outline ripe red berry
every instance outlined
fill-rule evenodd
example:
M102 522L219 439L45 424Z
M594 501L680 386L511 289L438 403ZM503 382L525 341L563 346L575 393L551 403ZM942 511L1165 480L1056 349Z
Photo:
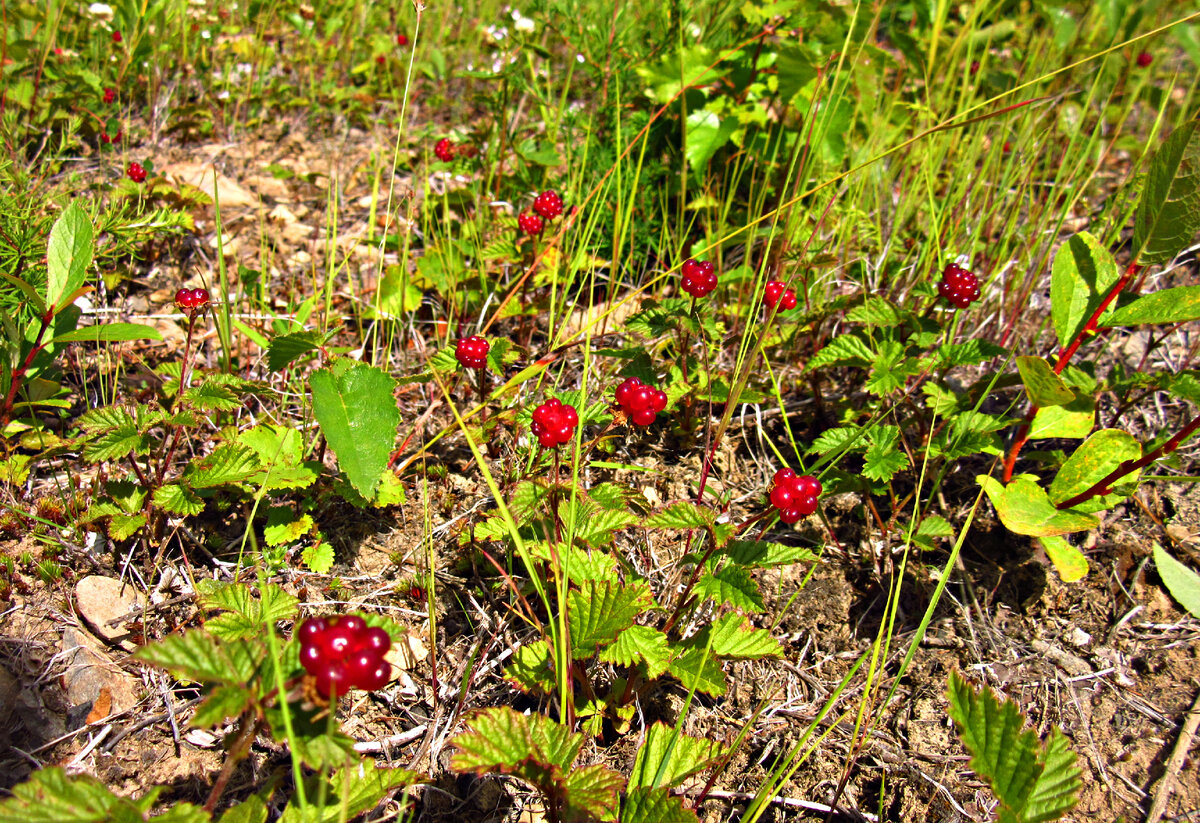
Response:
M980 298L980 290L977 277L970 271L953 263L948 263L944 270L943 278L938 285L938 291L940 295L959 309L964 309Z
M112 33L112 42L115 44L120 44L123 39L121 32L115 29Z
M551 221L563 213L563 202L558 193L552 190L548 190L542 192L535 197L532 206L533 211L542 217Z
M443 138L435 144L434 151L435 156L440 160L444 162L450 162L455 157L455 148L452 142L447 138Z
M635 425L647 426L655 421L657 413L665 409L667 402L667 394L644 383L639 378L630 377L617 388L615 394L617 402Z
M142 165L136 161L131 161L127 168L127 174L130 179L136 183L140 183L144 182L147 176L146 171Z
M210 292L205 288L196 288L191 291L193 304L197 307L205 307L210 301Z
M313 689L326 700L344 694L352 687L370 691L383 687L391 677L391 665L384 659L391 642L387 632L379 628L369 628L363 618L355 614L332 618L309 618L297 628L296 635L300 643L300 662L310 677Z
M1142 51L1137 55L1136 60L1137 65L1142 68L1149 67L1153 61L1153 55L1146 51Z
M773 487L769 495L770 502L779 512L779 517L783 522L791 524L815 512L818 506L818 499L822 491L822 486L816 478L810 475L797 476L794 471L785 468L777 471L773 479Z
M459 364L465 368L480 369L486 367L486 361L490 346L489 342L481 336L476 335L461 339L456 343L455 355Z
M764 301L768 307L773 309L777 303L781 305L778 311L787 311L795 308L798 303L793 289L786 288L782 282L776 281L770 281L765 285Z
M708 261L698 261L689 258L681 267L682 276L681 285L682 290L694 298L703 298L715 289L717 282L717 277L712 263Z
M396 41L397 45L401 47L406 47L409 43L409 39L405 34L401 33L402 34L397 34Z
M579 421L578 414L575 408L556 399L552 399L536 408L533 412L531 430L544 448L553 448L571 441Z
M115 102L116 98L116 88L109 87L104 90L103 97L103 102L106 104L111 104Z
M522 212L518 217L518 226L522 232L530 236L540 235L544 228L544 222L542 217L531 212Z

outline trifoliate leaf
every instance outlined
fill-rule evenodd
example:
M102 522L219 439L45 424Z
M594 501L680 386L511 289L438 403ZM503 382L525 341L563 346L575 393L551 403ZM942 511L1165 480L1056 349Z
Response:
M301 554L302 560L307 568L316 574L325 574L332 568L335 558L333 549L328 543L321 541L305 548Z
M669 673L679 679L685 688L702 692L714 697L720 697L725 693L726 685L724 673L719 661L711 652L706 653L704 649L691 648L684 651L671 660L668 666Z
M747 568L734 564L727 564L715 573L702 575L695 585L695 594L702 599L711 599L720 604L728 604L749 612L761 612L764 607L762 597L757 584Z
M201 412L228 411L241 407L241 402L233 391L226 387L212 382L206 382L198 386L186 390L183 395L183 401L193 408Z
M701 528L711 528L715 520L715 516L711 509L689 502L680 502L669 506L664 510L656 513L645 519L644 526L651 529L676 529L683 530Z
M570 634L574 657L578 659L590 657L596 654L599 647L609 644L623 631L633 625L638 615L655 605L646 584L624 585L613 581L584 581L579 589L573 589L569 594L569 614Z
M451 739L450 744L458 750L451 760L451 768L456 771L471 771L481 775L494 772L516 775L538 785L544 784L548 778L565 774L573 763L583 742L583 736L541 714L524 715L508 707L479 710L467 722L467 730Z
M711 654L722 658L743 659L758 659L764 657L777 656L781 650L778 642L766 629L758 629L748 625L745 618L735 613L727 613L691 638L687 642L698 650L710 644Z
M614 642L601 651L600 657L602 661L624 666L640 664L645 667L647 679L654 680L666 670L671 654L668 638L663 632L648 626L634 625L621 632Z
M190 488L184 485L176 483L171 483L158 487L153 494L154 505L169 513L179 515L192 515L199 514L204 508L204 501Z
M650 788L670 788L680 785L689 777L709 767L726 754L729 748L716 741L696 738L682 734L660 722L656 722L647 729L644 743L638 751L629 781L629 789Z

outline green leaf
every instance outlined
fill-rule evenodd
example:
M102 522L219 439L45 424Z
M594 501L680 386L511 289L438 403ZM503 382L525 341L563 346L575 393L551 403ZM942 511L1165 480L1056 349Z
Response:
M63 299L77 291L86 281L87 270L92 262L94 234L92 223L84 210L77 202L73 202L55 222L51 230L47 251L47 279L45 301L57 313L66 308Z
M266 823L268 816L268 810L263 800L256 795L251 795L243 801L225 811L219 819L219 823Z
M18 784L12 788L12 796L0 802L0 823L99 823L139 821L143 819L132 802L116 796L95 778L88 775L69 777L61 767L53 767L35 770L28 781Z
M268 349L268 366L271 371L281 371L301 356L318 349L327 342L327 336L314 331L300 331L275 336L271 339Z
M186 390L181 398L190 406L201 412L230 411L241 407L242 403L234 392L225 386L207 382Z
M863 429L856 427L837 427L826 431L815 439L808 449L808 453L825 454L846 449L862 450L868 447L869 442Z
M104 323L80 328L55 335L52 342L56 344L79 342L122 342L142 340L162 340L162 334L156 329L147 325L128 323Z
M544 694L552 694L555 686L555 675L552 656L547 642L541 640L525 644L518 648L512 657L510 664L503 669L503 676L511 681L515 687L527 693Z
M1178 129L1164 141L1152 160L1136 213L1133 248L1135 261L1143 266L1168 262L1187 246L1200 228L1200 135L1197 131L1198 121L1193 120Z
M548 779L562 774L570 769L583 743L583 735L570 732L566 727L541 714L524 715L508 706L479 710L466 723L468 730L455 736L449 743L458 750L451 760L451 768L456 771L471 771L481 775L496 771L519 776L536 785L545 785Z
M627 792L622 805L620 817L621 823L699 823L699 819L694 812L684 808L681 798L671 796L667 789L659 789L638 788Z
M732 562L747 567L767 568L801 562L819 562L819 557L810 550L804 547L764 541L750 540L733 540L720 551Z
M1066 461L1050 485L1049 496L1051 502L1057 505L1089 489L1125 462L1136 461L1142 457L1142 446L1135 438L1125 432L1115 429L1103 429L1090 436ZM1108 509L1131 494L1136 488L1140 470L1121 478L1112 491L1079 504L1072 510L1092 512Z
M1200 575L1171 556L1156 542L1153 549L1156 568L1165 586L1172 596L1177 601L1194 617L1200 617Z
M141 513L135 514L116 513L111 516L109 522L107 530L110 538L118 542L127 540L143 528L148 521L146 515Z
M241 616L244 620L261 628L266 625L294 619L298 611L298 599L277 585L268 583L256 590L242 583L220 583L215 581L205 580L197 582L197 589L201 597L201 604L206 609L222 609Z
M1171 324L1200 319L1200 284L1166 289L1142 296L1119 308L1104 318L1104 326L1129 326L1147 324Z
M216 686L206 696L204 700L197 708L190 721L190 725L197 728L207 728L223 723L229 719L239 717L251 704L256 696L251 690L238 685L225 684Z
M652 515L645 520L644 527L652 529L677 529L681 530L711 528L715 521L715 516L711 510L691 502L681 502L670 505L662 511Z
M1060 345L1064 347L1081 331L1086 320L1099 306L1104 297L1119 278L1120 273L1111 254L1089 233L1081 232L1071 237L1056 253L1052 268L1051 291L1051 316Z
M853 334L842 334L834 338L811 358L805 366L805 371L812 371L823 367L837 365L847 365L866 366L874 360L875 354L865 342Z
M989 476L979 475L977 479L993 504L1002 522L1009 530L1018 534L1034 536L1051 536L1092 529L1099 525L1099 520L1092 515L1068 510L1060 510L1056 508L1045 491L1035 482L1027 478L1019 477L1006 486Z
M290 746L302 762L312 769L326 769L341 768L348 762L358 763L360 757L354 751L354 740L340 731L336 725L329 722L328 711L295 703L287 704L293 736L289 739L284 732L287 727L282 718L283 704L280 700L264 706L263 715L279 741ZM341 820L337 817L321 817L331 823Z
M315 544L305 547L302 553L302 560L307 568L318 574L326 574L332 567L336 556L331 546L325 542L319 542Z
M1063 405L1040 407L1031 422L1029 434L1029 439L1058 438L1068 438L1079 439L1086 438L1095 426L1095 402L1092 397L1081 394L1073 400Z
M326 779L313 774L306 782L306 805L288 805L280 819L280 823L344 823L375 807L382 799L399 788L419 782L419 776L407 769L378 767L371 759L362 760L353 755L350 765L344 765ZM298 798L294 798L292 803L298 803Z
M744 617L736 613L726 613L686 642L699 650L709 645L712 655L723 658L740 659L757 659L780 655L781 648L777 640L766 629L758 629L748 625Z
M189 464L185 472L186 481L195 489L209 488L238 483L251 477L261 468L256 454L246 446L234 443L223 443L215 448L212 453Z
M368 500L373 499L382 474L387 467L394 444L400 416L393 393L397 383L379 368L356 362L348 368L319 370L311 375L310 382L313 398L313 410L322 432L338 459L340 467L358 493Z
M267 523L264 529L264 539L270 546L278 546L293 543L313 530L314 522L311 516L307 514L297 515L290 506L271 507L267 513Z
M168 807L162 814L156 815L152 818L155 823L210 823L212 819L211 815L203 809L193 804L185 802L177 802Z
M702 172L713 155L727 143L739 126L736 118L730 117L723 121L715 112L702 108L688 114L686 128L686 157L689 167L696 172Z
M1031 823L1040 823L1059 819L1076 805L1083 786L1076 755L1069 747L1069 741L1056 726L1052 728L1039 760L1042 766L1042 772L1026 803L1022 818Z
M725 676L719 660L710 652L706 654L704 649L691 648L685 650L670 661L668 671L682 682L684 687L708 694L714 697L721 697L726 691Z
M846 318L848 322L864 324L886 328L894 327L904 322L908 313L903 311L886 299L881 297L867 297L861 305L854 308L848 312Z
M1058 374L1056 374L1045 359L1037 356L1020 356L1016 358L1016 363L1031 403L1038 407L1058 406L1069 403L1075 399L1075 395Z
M597 653L598 648L614 641L619 633L633 625L638 615L654 605L654 601L646 584L625 585L609 581L590 580L583 583L580 589L572 589L569 594L569 614L570 634L574 657L578 659L591 657Z
M176 483L168 483L154 490L153 497L154 504L161 509L172 514L189 516L199 514L204 508L204 501L189 487Z
M663 632L648 626L634 625L621 632L613 643L601 651L600 660L624 666L632 666L639 663L645 667L647 679L653 680L666 671L671 655L668 638Z
M610 821L616 819L619 793L625 782L622 776L600 764L595 764L569 771L562 783L562 787L565 793L565 820L589 821L593 820Z
M637 789L669 788L679 786L689 777L713 765L728 752L728 748L717 741L697 738L681 734L661 722L656 722L647 729L644 743L638 751L630 777L628 787L631 791Z
M200 629L194 629L179 635L171 635L161 640L138 649L134 656L141 660L164 668L179 677L203 683L245 683L249 681L257 664L247 646L242 642L223 643L210 633Z
M898 472L908 466L909 462L907 457L897 446L899 434L898 428L894 426L879 426L869 435L871 443L864 456L863 476L877 482L888 482Z
M131 453L142 455L148 453L153 444L148 434L141 432L131 418L127 425L117 429L110 430L96 436L84 445L83 458L93 463L120 459Z
M1043 536L1037 538L1064 583L1073 583L1086 577L1089 567L1086 559L1081 551L1059 536Z
M695 585L695 594L702 599L713 599L718 605L727 604L754 613L763 611L764 603L757 584L753 579L748 568L733 564L727 564L714 574L704 574Z

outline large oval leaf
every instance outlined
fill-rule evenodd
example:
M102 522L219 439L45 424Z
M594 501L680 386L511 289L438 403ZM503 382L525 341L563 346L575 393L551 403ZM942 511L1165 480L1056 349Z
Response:
M72 203L56 221L52 228L47 251L47 280L46 303L54 307L56 312L65 308L66 303L60 304L64 298L79 289L85 282L87 269L91 262L93 253L93 226L85 211L76 203Z
M361 363L346 366L342 364L315 372L310 377L314 414L324 436L337 457L340 467L354 488L367 500L373 500L383 472L387 466L395 440L400 414L393 394L396 381L378 368Z
M1111 254L1088 232L1080 232L1059 249L1053 261L1051 285L1051 312L1053 323L1060 345L1065 347L1081 330L1085 321L1099 305L1102 299L1119 277L1119 272Z
M1069 457L1052 482L1049 491L1050 500L1056 505L1086 491L1125 462L1139 459L1142 455L1141 443L1125 432L1117 429L1103 429L1092 435ZM1093 512L1108 509L1129 495L1136 488L1139 472L1133 472L1121 478L1119 485L1109 494L1092 498L1073 508L1077 511Z
M1013 533L1040 537L1059 535L1092 529L1099 525L1099 520L1094 516L1069 510L1060 510L1055 507L1044 490L1036 482L1020 476L1005 486L990 476L978 476L978 480L992 502L1002 523Z
M1200 122L1193 120L1175 131L1161 146L1151 164L1136 215L1134 237L1135 260L1142 265L1168 262L1187 246L1200 228L1200 133L1197 128Z

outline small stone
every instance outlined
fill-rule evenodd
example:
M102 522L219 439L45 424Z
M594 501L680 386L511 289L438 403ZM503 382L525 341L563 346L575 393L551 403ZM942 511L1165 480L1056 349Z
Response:
M102 639L132 652L138 647L129 640L128 632L122 624L109 625L109 621L127 615L136 608L144 605L144 598L130 585L113 578L97 575L91 575L80 579L75 588L76 608L80 616L94 633Z

